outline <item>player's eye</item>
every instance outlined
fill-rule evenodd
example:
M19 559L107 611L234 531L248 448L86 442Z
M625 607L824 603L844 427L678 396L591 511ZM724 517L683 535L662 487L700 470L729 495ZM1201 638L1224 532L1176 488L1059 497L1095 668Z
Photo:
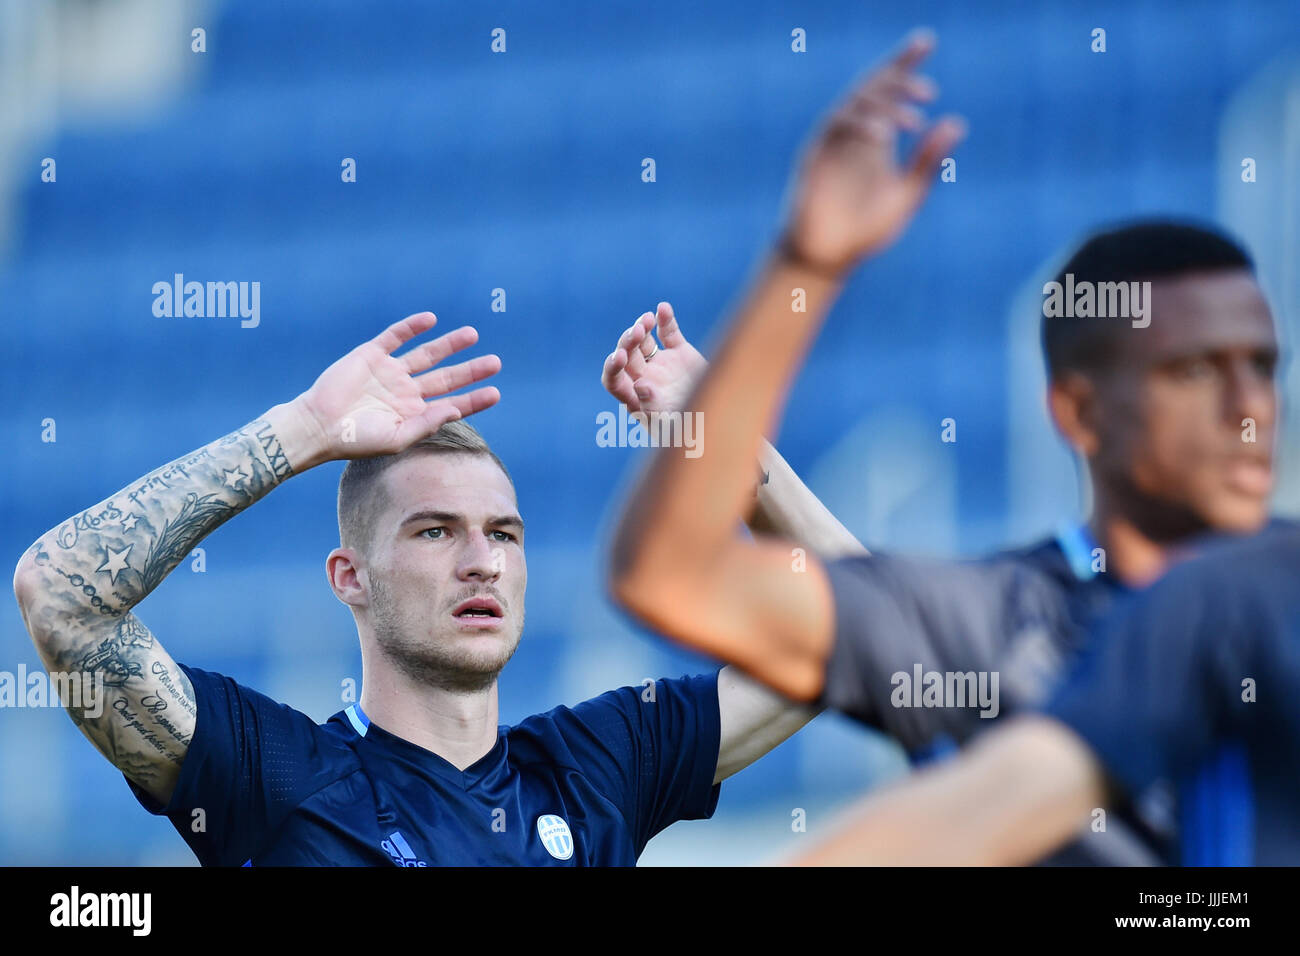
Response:
M517 537L515 535L505 531L497 530L491 532L497 541L517 541Z
M433 539L439 539L445 536L444 532L446 529L440 526L425 529L419 533L425 535Z
M1271 380L1275 376L1277 365L1277 357L1276 353L1270 352L1261 352L1255 354L1252 358L1252 363L1260 376Z
M1197 357L1181 361L1174 364L1171 370L1175 378L1181 381L1193 382L1206 379L1214 375L1217 369L1214 363L1207 358Z

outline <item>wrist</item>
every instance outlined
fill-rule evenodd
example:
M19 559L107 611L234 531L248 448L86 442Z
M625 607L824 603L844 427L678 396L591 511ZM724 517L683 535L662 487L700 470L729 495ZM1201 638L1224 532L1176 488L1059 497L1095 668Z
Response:
M812 273L820 278L837 282L842 281L849 269L846 264L830 262L818 256L809 254L798 240L793 235L788 229L781 233L774 250L775 257L788 267Z
M326 433L304 402L304 397L300 396L291 401L272 407L262 417L271 427L295 473L299 473L334 458Z

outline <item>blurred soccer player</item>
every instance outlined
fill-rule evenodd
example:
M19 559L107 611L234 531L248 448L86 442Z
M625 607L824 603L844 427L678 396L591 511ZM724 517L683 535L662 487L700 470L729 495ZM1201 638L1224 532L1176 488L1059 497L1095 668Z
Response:
M791 861L803 864L1015 864L1033 861L1070 838L1082 824L1101 821L1099 807L1141 792L1160 779L1178 781L1181 826L1188 855L1243 864L1300 866L1300 794L1295 783L1300 747L1300 528L1283 522L1252 538L1216 544L1195 560L1176 567L1107 621L1041 716L1020 716L979 738L959 756L869 798L816 847Z
M1272 318L1243 250L1212 231L1176 223L1144 222L1095 236L1063 268L1072 283L1151 281L1148 324L1121 317L1044 319L1043 342L1050 373L1048 402L1057 429L1085 462L1094 492L1090 522L1032 546L968 562L917 561L899 557L811 558L799 574L787 543L738 539L733 524L748 508L764 432L778 420L783 394L852 267L897 237L923 198L939 161L960 135L953 121L940 121L926 131L909 166L895 162L897 131L922 127L909 101L934 94L912 71L931 45L922 35L851 94L810 145L796 179L782 241L749 291L687 406L708 424L708 455L687 462L667 448L657 451L615 535L612 586L618 600L650 626L695 649L737 665L793 699L828 705L891 733L919 760L949 750L989 724L987 718L1040 703L1082 641L1085 627L1124 590L1151 582L1200 531L1251 532L1264 525L1271 486L1277 347ZM1121 808L1133 828L1115 824L1072 849L1060 862L1150 863L1177 856L1165 795L1158 788L1136 796L1139 806ZM676 330L670 309L660 305L658 327ZM806 312L791 309L793 289L805 291ZM622 341L645 340L645 317ZM956 698L933 697L934 678ZM616 356L606 367L622 373L629 360Z
M67 708L79 728L125 776L143 807L167 816L204 865L632 864L652 836L676 820L712 816L722 780L757 759L809 720L812 714L725 667L719 673L621 689L508 726L498 726L497 678L522 637L526 575L524 530L511 481L500 461L463 418L498 401L491 386L449 395L498 371L495 355L424 372L478 339L473 329L460 328L396 357L395 350L436 323L432 313L410 316L336 361L304 393L233 433L154 471L42 536L20 560L14 586L28 630L49 670L102 677L110 699L106 707ZM177 663L132 611L208 533L297 473L342 457L350 459L339 485L340 546L326 560L330 587L355 615L364 666L362 699L321 724L224 676Z

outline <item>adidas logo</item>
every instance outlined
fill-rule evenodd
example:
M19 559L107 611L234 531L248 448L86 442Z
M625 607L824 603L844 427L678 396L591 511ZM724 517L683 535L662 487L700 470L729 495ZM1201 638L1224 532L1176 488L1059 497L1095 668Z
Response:
M396 865L406 867L427 867L427 863L418 859L409 844L399 831L394 830L381 844L381 848L390 855Z

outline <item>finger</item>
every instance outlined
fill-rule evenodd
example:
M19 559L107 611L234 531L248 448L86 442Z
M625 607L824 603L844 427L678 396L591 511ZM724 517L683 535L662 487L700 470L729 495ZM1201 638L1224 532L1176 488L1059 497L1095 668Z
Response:
M643 378L635 383L635 390L638 401L654 408L657 395L657 391L648 379Z
M897 141L897 126L885 117L875 114L864 117L856 117L845 114L836 118L827 131L826 137L828 141L861 140L876 146L892 148Z
M640 343L639 350L645 361L649 361L654 354L659 350L659 345L652 332L646 331L643 335Z
M633 380L626 370L627 354L622 350L617 350L606 359L602 382L608 391L632 412L641 410L635 390Z
M398 431L397 442L403 449L424 437L432 434L448 422L461 419L496 404L500 398L499 391L494 387L489 386L459 395L442 398L427 404L423 412L404 421Z
M652 313L646 311L633 324L626 329L620 338L618 347L628 349L634 347L640 342L642 338L654 325L654 317Z
M626 356L621 349L615 349L606 359L602 367L601 384L606 390L610 390L616 377L626 366Z
M653 321L652 313L644 313L620 338L618 347L626 352L628 356L628 372L634 380L640 377L645 371L644 355L640 347L647 334L647 324L646 317L650 316Z
M937 98L938 86L931 78L909 74L889 73L875 77L869 82L855 89L845 102L845 107L854 108L865 102L877 101L886 104L899 103L913 101L923 103L930 102Z
M408 373L413 375L430 368L456 352L475 344L479 337L477 330L471 326L464 326L453 330L399 357Z
M932 52L937 42L937 38L933 32L927 28L916 28L903 39L898 51L889 62L886 69L901 72L909 72L927 56Z
M410 316L390 326L373 340L381 349L390 354L406 342L433 327L437 320L432 312L422 312Z
M920 131L925 126L925 120L921 111L911 105L878 92L868 92L857 97L847 108L850 120L864 120L876 117L888 120L897 126L912 132Z
M644 313L621 335L616 347L619 349L628 349L633 347L633 337L638 327L642 327L643 332L653 327L654 319L652 313Z
M438 400L434 405L449 404L459 412L459 417L463 418L484 410L496 404L500 399L500 394L497 388L492 386L488 386Z
M932 102L939 96L939 87L931 77L912 74L906 74L902 76L895 76L882 85L882 89L898 97L914 100L920 102Z
M902 82L911 72L931 51L935 44L935 38L932 32L923 29L913 31L904 39L897 52L882 65L872 68L855 84L849 97L850 101L863 94L876 89L893 87Z
M671 303L665 301L658 303L656 316L658 337L664 348L673 348L688 344L680 328Z
M421 396L426 399L440 396L483 380L500 371L501 361L497 355L491 355L479 357L455 365L437 369L414 379L420 388Z
M946 116L934 124L926 133L917 147L908 169L907 175L921 196L929 189L944 158L966 135L966 124L960 117Z

